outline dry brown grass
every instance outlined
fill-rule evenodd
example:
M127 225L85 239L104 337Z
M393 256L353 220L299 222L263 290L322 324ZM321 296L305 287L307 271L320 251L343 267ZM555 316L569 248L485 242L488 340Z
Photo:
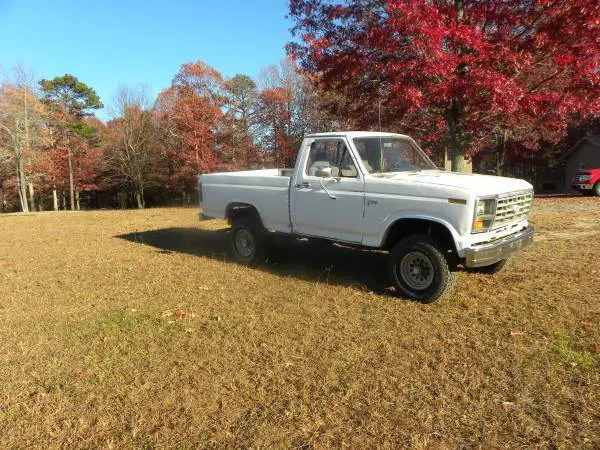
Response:
M390 296L385 277L385 255L297 242L283 248L271 262L260 268L248 268L230 262L223 222L197 222L197 209L165 209L0 216L0 447L193 446L402 446L415 447L527 446L592 447L599 445L598 430L600 251L600 202L596 199L537 199L532 220L538 231L536 243L497 277L461 273L454 297L429 307Z

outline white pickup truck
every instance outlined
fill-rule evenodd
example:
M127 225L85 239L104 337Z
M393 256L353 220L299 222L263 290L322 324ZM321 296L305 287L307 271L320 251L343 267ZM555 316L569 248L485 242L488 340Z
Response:
M201 218L226 218L232 225L230 236L232 254L239 261L250 265L264 260L267 239L274 233L321 239L389 251L389 276L396 290L400 295L426 302L433 302L448 293L455 272L460 265L470 269L491 273L500 271L508 258L532 242L534 231L528 224L533 194L532 186L524 180L491 176L446 172L437 168L412 138L405 135L375 132L336 132L307 135L302 142L294 169L274 169L207 174L200 177Z

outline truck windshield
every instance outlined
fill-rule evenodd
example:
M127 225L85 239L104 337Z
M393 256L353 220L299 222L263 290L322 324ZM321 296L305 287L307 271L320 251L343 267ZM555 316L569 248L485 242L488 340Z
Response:
M353 141L362 160L363 164L369 173L378 173L408 171L429 170L433 170L437 169L436 167L422 150L414 143L408 139L399 137L381 136L376 136L372 137L366 137L354 138Z

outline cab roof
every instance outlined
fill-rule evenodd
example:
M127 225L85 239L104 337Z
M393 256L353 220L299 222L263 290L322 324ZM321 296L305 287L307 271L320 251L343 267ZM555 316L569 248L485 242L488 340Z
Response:
M352 138L361 137L377 137L381 136L386 137L400 137L409 139L413 139L409 136L402 134L385 132L365 131L338 131L340 132L335 132L315 133L304 136L307 138L326 137L348 137Z

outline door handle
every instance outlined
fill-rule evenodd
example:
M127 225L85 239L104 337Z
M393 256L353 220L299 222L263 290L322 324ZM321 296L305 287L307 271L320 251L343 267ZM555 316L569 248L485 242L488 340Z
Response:
M377 204L378 202L377 200L369 199L367 199L367 206L369 206Z
M298 189L306 188L310 188L310 183L308 182L301 182L303 183L298 183L295 187Z

